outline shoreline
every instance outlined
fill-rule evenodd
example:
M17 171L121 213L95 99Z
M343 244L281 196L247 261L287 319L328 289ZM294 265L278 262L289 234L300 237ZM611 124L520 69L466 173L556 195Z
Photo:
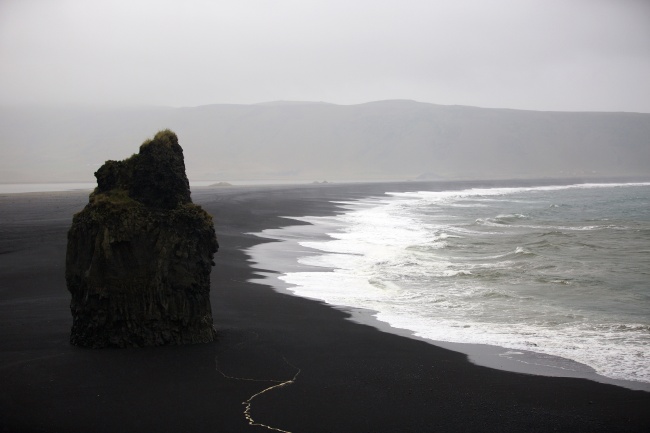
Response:
M247 421L242 402L250 402L250 416L257 423L290 432L495 431L647 431L650 426L650 393L579 379L537 376L506 372L473 365L464 355L413 339L391 334L348 320L351 314L313 300L277 293L266 283L250 282L268 271L255 266L246 249L266 241L250 233L286 226L285 214L331 215L335 210L330 201L367 197L378 190L377 185L334 185L309 186L245 187L222 189L198 189L192 192L194 201L213 215L220 244L212 274L211 302L219 341L203 345L158 347L129 350L86 350L68 344L71 319L64 275L66 235L73 214L86 205L88 192L0 196L0 323L0 431L13 432L268 431ZM285 386L264 391L286 381Z
M340 180L336 181L284 180L233 180L229 181L217 180L190 180L190 186L192 191L204 189L229 188L305 187L361 185L384 184L388 185L403 184L417 184L466 183L499 183L515 181L520 181L524 183L530 182L544 184L553 184L557 182L566 183L617 183L650 182L650 176L629 176L592 177L588 176L560 178L523 178L483 180L479 179L454 179L420 180L415 179L403 180ZM91 192L96 186L96 181L63 182L0 182L0 196L8 194L30 194L85 191Z
M350 314L348 320L361 324L371 326L381 331L421 341L466 355L469 361L477 365L510 372L555 377L584 378L595 382L620 386L628 389L650 392L650 383L630 380L611 378L597 373L592 367L571 359L532 350L512 349L500 346L488 344L433 340L415 335L416 331L409 329L396 327L376 317L378 311L357 307L331 304L316 298L305 297L320 302ZM298 244L308 236L308 241L319 239L330 240L325 232L312 224L298 226L311 216L304 215L299 217L286 217L288 221L284 228L267 230L254 234L264 239L270 239L274 242L266 242L255 245L246 251L251 257L256 266L269 270L261 273L261 277L251 281L263 284L267 284L280 293L301 297L293 292L290 284L278 279L286 273L307 271L324 272L333 271L333 268L315 267L298 263L298 258L323 253ZM338 203L331 203L337 214L345 211ZM378 196L370 196L367 200Z

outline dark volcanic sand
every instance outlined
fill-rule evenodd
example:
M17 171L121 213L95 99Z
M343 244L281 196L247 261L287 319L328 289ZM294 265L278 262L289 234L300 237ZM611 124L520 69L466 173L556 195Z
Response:
M287 432L437 432L446 431L543 432L650 431L650 393L577 379L543 377L499 371L473 365L462 355L424 342L387 333L346 320L347 314L317 302L277 293L264 285L247 282L255 274L242 250L263 240L247 233L290 223L278 215L320 215L336 211L330 200L351 199L398 188L376 185L196 189L192 198L214 216L221 247L212 276L212 306L220 341L206 345L113 350L88 350L71 346L68 341L71 322L64 276L66 237L73 213L85 206L88 192L0 195L0 432L222 432L269 431L265 426L249 426L242 403L260 391L296 377L294 382L254 397L250 412L254 421ZM422 185L398 185L402 189L422 189Z

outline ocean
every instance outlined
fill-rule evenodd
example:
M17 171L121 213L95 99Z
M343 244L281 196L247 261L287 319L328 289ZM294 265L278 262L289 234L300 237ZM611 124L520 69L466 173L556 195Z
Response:
M544 363L560 370L574 370L584 367L610 379L650 383L650 183L586 184L562 185L467 188L465 184L446 184L442 188L414 192L386 191L385 195L338 203L340 211L334 216L291 216L295 220L309 223L268 230L257 235L282 242L258 245L249 252L262 268L279 272L272 277L289 293L368 313L381 322L433 342L482 344L504 348L498 355L531 363L530 352L546 358ZM264 248L273 248L273 252L259 253Z

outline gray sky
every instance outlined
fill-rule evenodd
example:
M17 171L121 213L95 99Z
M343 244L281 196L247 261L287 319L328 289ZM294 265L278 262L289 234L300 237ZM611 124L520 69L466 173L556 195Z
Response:
M650 0L182 0L0 0L0 104L72 104L193 106L216 103L253 103L277 100L303 100L350 104L386 99L412 99L424 102L540 110L593 111L633 111L650 113Z

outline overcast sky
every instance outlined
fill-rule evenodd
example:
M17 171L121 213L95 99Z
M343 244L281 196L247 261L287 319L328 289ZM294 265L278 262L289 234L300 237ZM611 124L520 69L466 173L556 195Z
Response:
M411 99L424 102L540 110L583 111L633 111L650 113L650 0L194 0L0 0L0 104L79 104L193 106L217 103L254 103L278 100L323 101L340 104L353 104L386 99Z

